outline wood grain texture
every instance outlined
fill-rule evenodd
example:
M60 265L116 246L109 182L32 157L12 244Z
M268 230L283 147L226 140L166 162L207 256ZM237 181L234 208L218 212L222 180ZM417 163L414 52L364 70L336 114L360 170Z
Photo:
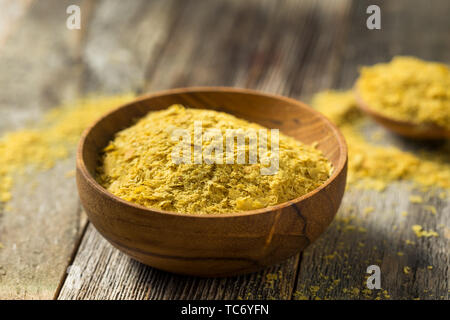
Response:
M73 179L64 178L66 172L73 170L74 157L58 164L48 172L16 178L13 193L13 199L9 204L10 210L0 207L0 242L4 245L0 252L0 298L16 299L21 298L52 298L65 271L75 243L80 235L82 218L79 202L74 196L76 189ZM17 129L41 116L44 111L66 99L70 99L77 95L77 78L79 69L72 56L73 36L65 25L65 8L74 1L63 1L32 2L15 22L10 21L10 30L0 51L0 85L2 89L0 101L0 132Z
M146 91L178 86L210 84L245 86L299 97L301 93L310 96L313 92L330 85L334 78L343 37L348 26L345 22L349 1L330 1L325 4L313 1L285 1L281 7L270 1L258 5L254 2L221 1L201 6L196 1L183 1L174 6L170 16L177 22L169 26L168 38L164 40L158 56L149 62ZM278 265L250 275L230 278L206 279L179 276L155 270L134 262L113 248L90 226L73 263L77 270L88 270L80 275L76 272L70 274L59 295L59 299L110 299L119 297L128 299L145 298L214 299L259 298L287 299L291 298L297 272L298 256ZM237 24L240 31L235 38L228 33ZM113 283L115 287L109 290L102 284ZM73 285L81 277L81 289ZM131 278L127 276L128 271L134 274ZM314 77L319 72L323 77ZM97 253L90 257L93 250ZM204 39L210 39L207 45ZM250 44L248 38L254 39ZM194 25L189 21L197 21ZM203 55L208 55L207 61Z
M448 299L450 252L449 247L450 203L448 198L441 199L436 193L422 193L411 188L411 184L405 182L390 185L384 193L359 190L348 190L344 196L343 203L335 221L327 232L315 244L305 251L301 262L298 280L294 298L367 299L379 298L384 299ZM341 70L333 86L345 89L351 88L357 77L357 68L361 65L368 65L383 61L388 61L394 55L409 54L427 59L450 62L450 43L442 39L448 39L448 22L442 12L449 12L450 4L445 1L438 1L431 7L420 1L359 1L353 8L351 22L353 26L348 37L348 46L344 48ZM362 129L368 138L375 130L383 130L384 144L393 144L402 149L416 152L425 145L402 139L382 129L373 122ZM382 10L382 30L370 31L357 25L365 23L364 12L369 4L379 4ZM382 290L369 291L366 287L366 268L373 264L380 266ZM438 238L417 238L412 229L414 224L421 225L427 230L436 230L439 234ZM422 195L424 204L414 204L409 202L409 195ZM437 210L436 216L426 209L425 205L433 205ZM407 217L403 216L401 212L407 212Z
M124 10L119 1L50 1L23 3L15 2L10 11L3 5L2 14L10 13L8 22L0 36L5 42L0 53L0 83L3 89L0 98L0 132L20 128L38 118L49 108L58 105L61 101L70 100L93 91L97 92L134 91L139 90L139 86L123 79L122 65L132 73L145 68L137 62L147 60L150 53L133 45L135 55L124 60L121 54L130 44L125 42L134 39L130 35L140 34L148 39L155 31L146 19L135 27L134 21L139 18L140 6L145 6L154 13L150 20L154 23L160 23L163 16L158 8L164 8L169 1L160 2L134 1ZM0 207L0 242L3 247L0 251L0 298L48 299L54 297L60 284L65 278L67 268L86 225L86 218L80 207L74 178L68 179L64 175L75 168L75 157L58 164L54 169L16 180L9 212ZM82 30L69 31L66 27L66 7L72 4L80 5L82 9ZM98 66L106 65L114 72L107 75L112 79L122 79L122 85L129 83L129 87L109 85ZM103 55L96 55L99 43L105 50ZM114 35L120 31L122 36L116 40ZM96 80L91 77L94 73L101 76ZM105 33L112 36L102 38ZM103 57L104 61L94 60ZM95 73L90 70L100 70Z

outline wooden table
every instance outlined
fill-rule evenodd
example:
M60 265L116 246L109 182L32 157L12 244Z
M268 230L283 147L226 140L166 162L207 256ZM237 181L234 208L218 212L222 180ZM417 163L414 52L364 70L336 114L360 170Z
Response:
M450 63L450 2L446 0L352 1L192 0L132 1L106 0L100 1L24 0L0 1L0 131L12 130L40 117L47 109L60 103L89 93L150 92L166 88L201 85L220 85L254 88L308 101L315 92L328 88L350 88L356 78L358 66L389 60L393 55L406 54ZM73 158L58 164L49 171L37 174L33 181L19 181L15 188L11 211L1 213L0 221L0 298L114 299L313 299L317 298L358 299L449 299L450 257L449 247L450 201L425 194L426 201L438 208L436 216L426 213L423 208L408 201L411 190L407 182L395 183L384 193L350 190L346 194L337 219L322 237L304 252L280 264L250 275L229 278L203 279L169 274L137 263L109 245L87 221L79 203L74 180L62 177L74 166ZM366 267L372 264L380 265L383 290L365 291ZM67 30L66 25L66 7L71 4L81 5L82 30ZM381 8L382 30L366 29L366 9L369 4L379 4ZM415 223L440 231L439 238L417 239L410 229ZM374 207L374 212L364 215L364 208ZM407 218L398 213L404 210L410 212ZM389 136L393 142L402 145L394 137ZM404 266L412 270L405 275Z

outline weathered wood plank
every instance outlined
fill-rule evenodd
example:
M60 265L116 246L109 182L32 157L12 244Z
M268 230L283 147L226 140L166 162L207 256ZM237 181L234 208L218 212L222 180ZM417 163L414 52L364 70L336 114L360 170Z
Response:
M349 6L347 1L331 1L324 3L313 1L288 1L282 2L264 1L217 1L213 2L179 1L168 18L170 23L164 44L153 52L157 52L157 56L150 56L147 69L145 90L151 90L190 85L232 85L249 87L298 97L302 95L308 96L314 91L332 84L339 54L338 49L347 28L345 23ZM240 298L265 299L287 299L291 297L297 274L298 256L290 259L284 263L250 275L230 278L206 279L178 276L153 269L133 261L107 243L90 225L73 263L74 269L67 277L58 299L232 299ZM319 72L323 77L314 77Z
M172 1L154 1L134 0L124 4L121 0L97 1L96 9L91 18L87 37L80 57L84 64L82 91L98 93L133 92L143 90L149 61L157 61L161 46L168 39L172 24L177 25L176 17L171 14L175 7L183 4Z
M342 206L335 221L327 232L311 247L304 252L301 264L295 298L362 299L370 299L378 297L384 299L448 299L450 254L449 245L450 211L450 199L441 199L435 194L430 193L422 195L427 205L433 205L437 210L436 216L424 209L424 204L413 204L409 202L409 195L421 193L410 189L411 185L405 182L391 185L383 194L373 191L350 190L345 194ZM450 45L448 34L448 19L443 12L450 12L450 5L448 1L434 1L433 6L421 1L358 1L354 8L351 22L352 28L343 54L344 58L342 68L333 86L347 89L351 87L356 78L358 66L390 60L392 56L402 54L414 55L427 59L450 62ZM365 28L366 10L368 5L378 3L382 10L382 30L372 31ZM373 264L381 267L382 290L369 291L365 284L366 268ZM420 146L403 140L386 133L386 143L410 150L417 150ZM417 238L411 228L415 224L421 225L426 229L435 230L441 235L437 238ZM367 133L379 127L373 123L365 129ZM369 207L375 208L371 214L364 211ZM409 213L406 217L401 214L403 211Z
M74 197L76 190L74 180L64 179L64 174L74 167L73 158L56 165L53 169L36 175L17 177L13 191L13 199L9 204L10 210L0 207L0 241L4 247L0 251L0 298L52 298L72 253L74 244L80 234L81 213L78 200ZM33 2L22 17L10 26L9 34L1 48L0 55L0 85L2 89L0 96L0 131L17 129L40 116L43 111L66 99L76 96L78 89L76 83L78 66L73 60L73 34L66 27L66 7L75 1L56 1Z
M78 89L74 84L79 66L75 63L73 46L74 34L80 31L71 31L66 28L66 7L73 2L64 1L56 2L49 1L40 3L33 2L26 15L21 18L19 23L10 31L5 43L2 47L0 53L1 64L0 83L2 90L0 102L0 132L9 129L20 127L38 117L42 111L57 104L62 100L76 97Z
M20 0L16 1L0 0L0 6L2 9L0 13L0 48L2 47L13 30L14 28L26 12L31 4L31 0Z

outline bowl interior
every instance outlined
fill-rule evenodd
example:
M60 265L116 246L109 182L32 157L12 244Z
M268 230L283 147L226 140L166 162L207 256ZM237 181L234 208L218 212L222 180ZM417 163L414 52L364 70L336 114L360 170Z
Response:
M133 124L136 120L151 111L163 109L173 104L181 104L188 107L212 109L232 114L240 118L263 125L268 128L275 128L287 135L295 138L306 144L317 142L317 146L332 163L335 169L331 179L341 171L344 166L346 158L346 146L342 136L334 125L318 112L298 101L283 97L264 94L250 90L221 88L193 88L191 89L176 89L143 97L112 111L97 121L91 128L86 131L84 139L82 140L81 157L89 173L94 177L99 158L99 153L113 137L115 133Z

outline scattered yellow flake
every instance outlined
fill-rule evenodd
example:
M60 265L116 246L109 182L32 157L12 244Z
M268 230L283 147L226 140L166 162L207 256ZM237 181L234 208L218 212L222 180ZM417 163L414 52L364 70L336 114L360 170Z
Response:
M316 94L311 102L312 106L324 114L338 126L345 137L347 142L349 158L347 183L355 188L371 189L383 191L389 183L396 181L411 180L421 186L429 188L438 187L450 189L450 141L432 151L412 152L404 151L393 145L382 145L371 143L361 133L360 129L368 120L357 108L353 90L347 91L326 91ZM440 195L441 199L446 199L445 195Z
M320 272L319 276L324 279L327 280L329 279L329 276L327 276Z
M406 265L403 269L403 271L406 275L410 274L411 270L411 268L407 266Z
M374 211L374 207L369 206L371 207L366 207L363 212L364 214L368 214L373 212Z
M0 193L0 202L7 202L11 200L12 198L11 192L8 191L4 191Z
M418 225L413 225L412 228L417 237L421 238L422 237L427 237L425 238L432 237L438 237L439 235L438 233L432 230L424 230L422 226Z
M298 300L308 300L308 296L304 295L302 292L298 291L297 290L294 294L294 298Z
M312 295L316 295L317 293L320 289L320 287L318 286L310 286L310 291Z
M277 274L272 273L268 273L266 276L266 287L273 289L274 288L275 280L279 279L278 278Z
M405 243L408 245L414 245L415 243L416 242L407 239L406 241L405 239Z
M12 197L11 190L13 186L13 180L14 176L23 172L25 167L29 167L33 169L44 170L51 168L57 160L67 158L74 148L83 130L95 120L108 111L132 99L134 95L123 95L106 97L88 98L65 104L50 111L44 115L44 119L34 126L7 133L0 137L0 202L8 202Z
M3 249L4 247L2 243L0 241L0 249Z
M365 289L363 289L362 292L366 297L370 297L372 294L372 290L371 290L367 288Z
M420 196L416 195L412 195L409 197L409 201L412 203L415 203L420 204L418 203L423 203L423 198Z
M430 265L428 266L427 267L428 270L432 270L433 268L434 267Z
M71 171L67 171L65 174L66 179L67 178L71 178L74 177L76 172L74 171L76 170L69 170Z
M437 209L433 206L431 205L427 205L423 207L426 208L424 209L430 212L434 215L438 214L437 213Z
M352 225L347 225L344 227L344 231L354 231L356 228L356 226Z
M404 253L402 252L397 252L397 255L400 256L404 256Z
M325 259L328 260L332 260L336 258L337 257L339 257L339 255L337 251L334 251L332 254L324 256Z
M401 214L402 216L406 217L408 214L408 212L406 211L402 211Z

